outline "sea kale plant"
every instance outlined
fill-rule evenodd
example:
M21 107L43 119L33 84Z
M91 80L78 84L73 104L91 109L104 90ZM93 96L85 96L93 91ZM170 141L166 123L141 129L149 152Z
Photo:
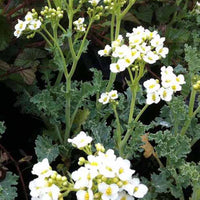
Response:
M121 26L122 20L128 16L131 9L135 6L136 0L47 0L46 5L40 10L36 8L28 11L23 19L19 19L15 26L14 37L20 38L25 36L29 39L39 35L46 41L45 50L33 49L38 54L33 62L40 62L36 58L43 59L45 64L53 67L40 71L45 86L41 89L35 84L25 88L19 87L14 89L20 93L16 104L22 106L22 111L38 117L44 122L46 129L43 134L38 136L35 142L35 149L38 161L32 168L32 174L38 176L29 183L30 196L32 200L59 200L66 199L89 200L132 200L137 198L147 200L174 199L187 200L185 199L200 200L200 163L190 162L188 158L193 146L200 138L200 126L199 122L200 63L199 46L196 42L198 29L194 34L189 44L183 45L184 53L183 60L178 63L166 58L171 53L164 34L153 27L146 28L141 25L133 27L131 31L126 32ZM109 80L105 80L101 72L93 66L89 66L93 75L91 81L78 81L73 79L76 70L82 55L87 52L89 43L88 36L90 30L102 23L102 27L109 26L109 39L106 40L104 48L98 51L99 60L108 57L110 74ZM142 119L155 104L161 105L159 115L154 118L148 123L144 123ZM196 20L198 27L200 23L199 10L200 10L198 2L191 10L185 21ZM115 84L117 76L122 73L126 73L125 86L119 90ZM148 163L143 175L133 169L141 159ZM30 57L35 53L27 50L24 55ZM190 198L185 195L186 189L191 189ZM177 15L177 11L169 25L173 24ZM18 59L18 63L23 62L23 56ZM49 165L56 163L55 170ZM176 6L181 5L182 1L178 0ZM151 164L154 169L148 168ZM2 194L0 185L0 198Z

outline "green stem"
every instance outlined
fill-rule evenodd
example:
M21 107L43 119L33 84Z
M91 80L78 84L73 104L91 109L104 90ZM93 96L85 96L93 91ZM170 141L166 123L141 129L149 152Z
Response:
M66 66L66 62L62 51L57 41L56 39L55 41L55 39L49 32L46 28L47 27L43 27L43 29L51 39L53 41L57 48L60 54L63 64L63 68L64 74L67 79L68 75L68 72Z
M141 109L138 115L137 115L134 121L137 122L142 115L148 107L150 105L146 104L142 109L142 111Z
M116 133L118 134L115 135L117 147L119 148L120 143L121 139L121 127L119 118L118 113L116 107L115 103L114 105L113 103L113 108L116 119L117 125L117 129Z
M189 127L192 119L196 114L198 111L199 107L193 112L195 100L196 93L196 89L195 91L193 88L190 96L189 109L188 118L185 122L182 128L180 133L181 135L185 135L185 134Z
M123 18L127 13L133 5L134 4L136 0L132 0L131 3L130 1L128 5L123 12L121 14L121 18Z
M50 0L47 0L48 6L50 9L51 7L51 5Z
M69 138L70 133L71 121L70 123L71 111L71 96L70 98L71 94L70 95L71 87L71 80L69 77L66 81L66 94L65 96L66 100L65 111L66 127L65 132L64 143L66 143L68 138Z
M60 72L58 73L56 81L55 80L55 85L58 85L61 81L63 76L63 72L62 71L58 71Z
M55 129L60 143L61 145L63 142L63 140L59 129L57 125L55 125Z
M41 32L38 32L45 40L51 48L52 47L54 46L52 44L47 37Z
M115 20L115 16L112 12L111 23L111 34L110 32L111 36L111 41L114 41L114 30Z

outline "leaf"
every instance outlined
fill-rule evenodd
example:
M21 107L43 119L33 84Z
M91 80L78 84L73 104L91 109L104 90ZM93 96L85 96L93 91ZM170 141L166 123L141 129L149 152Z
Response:
M200 58L199 51L196 47L192 47L187 45L185 45L185 59L188 63L189 71L190 72L193 74L197 74L200 70Z
M142 146L140 147L144 149L144 153L143 154L145 158L149 158L154 152L154 148L153 147L148 140L148 134L143 135L141 136L142 142L146 143Z
M26 68L31 67L35 67L39 65L40 63L38 59L43 58L45 58L47 54L46 51L35 48L25 48L23 52L18 55L14 63L15 66L20 67L24 67Z
M146 22L150 24L152 20L153 14L153 8L152 10L151 6L147 5L149 6L143 6L139 7L138 11L135 11L135 14L137 18L144 22Z
M17 196L17 188L15 187L17 184L18 176L15 176L17 175L10 173L12 172L8 172L7 171L6 176L4 180L0 182L0 199L3 200L14 200Z
M0 137L1 139L1 135L5 132L6 128L4 124L4 122L0 121Z
M10 65L2 60L0 60L0 69L4 71L6 71L10 69L11 68Z
M35 150L38 160L38 161L42 161L45 157L46 158L48 159L50 163L56 159L59 154L59 149L57 144L53 144L53 140L50 138L46 136L41 136L39 135L36 140L35 143L36 145Z
M176 5L165 5L162 7L158 7L160 8L156 9L156 16L158 21L162 23L165 23L169 21L170 20L170 16L176 11Z
M36 68L32 68L30 69L25 69L18 72L22 77L25 83L27 83L29 85L33 84L34 80L35 80L36 76L35 77ZM24 69L22 68L21 68L19 69Z
M136 24L140 25L142 23L131 13L130 12L126 13L126 14L123 18L122 20L126 21L130 21L135 23Z
M12 31L10 25L10 24L4 16L0 15L0 27L1 25L0 32L0 51L1 51L8 47L9 43L11 40L11 35Z
M79 109L77 113L73 122L73 125L77 125L75 126L77 127L75 132L79 132L81 127L81 125L83 125L86 121L87 120L90 113L89 109Z

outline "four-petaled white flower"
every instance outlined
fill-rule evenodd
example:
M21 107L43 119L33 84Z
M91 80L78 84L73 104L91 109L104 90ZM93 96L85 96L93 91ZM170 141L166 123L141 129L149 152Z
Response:
M88 191L83 190L79 190L78 192L77 190L76 197L77 195L77 200L93 200L94 199L93 196L94 196L92 190L86 190Z
M137 198L143 198L147 192L148 190L147 186L143 184L140 184L140 180L138 178L134 178L128 182L130 183L128 185L127 183L126 189L129 194L129 195L133 196Z
M51 166L50 167L49 162L47 158L44 159L40 162L39 162L33 166L32 173L33 174L37 175L41 177L50 177L48 176L52 175L53 172Z
M102 93L99 100L98 101L103 104L107 104L109 102L110 98L108 93Z
M79 149L84 147L91 143L92 139L93 141L92 137L88 136L87 136L85 132L81 131L79 134L72 139L68 139L68 142L73 144L74 145L78 148L79 148Z
M102 193L101 199L104 200L115 200L118 196L119 187L115 184L113 184L109 185L103 182L102 184L101 182L98 186L98 190Z

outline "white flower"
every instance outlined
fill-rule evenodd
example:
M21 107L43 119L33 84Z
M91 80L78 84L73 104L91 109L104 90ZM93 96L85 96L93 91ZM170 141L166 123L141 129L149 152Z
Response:
M36 197L40 196L43 192L43 191L42 189L48 186L48 182L44 179L40 177L38 178L37 178L33 180L29 183L30 194L32 197Z
M109 95L110 99L114 100L118 98L118 95L117 90L113 90L111 91L110 91L108 95Z
M95 174L93 178L92 175L90 172L92 172L88 169L84 167L80 167L80 168L72 173L72 178L75 182L74 187L75 189L79 189L84 187L91 188L92 186L92 177L93 179L97 174Z
M142 37L139 35L132 35L134 36L130 36L129 39L129 46L131 47L135 47L136 45L140 45L143 41Z
M76 193L77 199L78 200L93 200L93 194L92 190L84 191L86 190L80 190Z
M15 37L19 38L21 36L22 32L21 30L15 30L14 35Z
M83 18L78 18L78 20L74 21L73 24L75 25L75 29L78 31L83 32L86 30L84 24L83 24L85 19Z
M88 158L89 163L85 164L85 167L89 169L92 169L97 170L101 167L102 163L102 159L98 156L89 155L87 158Z
M89 0L88 2L92 4L94 6L96 6L98 4L100 0Z
M78 148L79 148L79 149L84 147L91 143L92 139L92 137L88 136L87 136L85 132L81 131L77 136L72 139L68 139L68 142L73 144L74 145Z
M118 194L118 198L115 200L134 200L134 197L133 197L129 195L125 192L123 191L124 192L119 192Z
M129 183L126 188L126 189L129 194L129 195L133 196L137 198L143 198L146 193L147 193L148 189L146 185L142 184L140 184L140 180L137 178L133 178Z
M99 100L98 101L103 104L105 104L109 103L110 98L108 94L109 93L102 93Z
M167 53L168 55L169 49L166 47L158 46L157 48L156 46L156 50L157 54L161 56L162 58L166 58Z
M161 83L164 88L168 88L172 86L172 84L174 84L176 77L174 73L170 73L166 75L162 75L161 77L161 81L162 79Z
M123 42L123 38L122 35L119 35L117 39L114 41L112 41L111 46L113 48L117 48L115 47L121 46L122 42Z
M145 55L143 56L143 60L148 63L151 64L155 63L159 58L159 56L151 51L150 51Z
M78 20L74 21L73 24L77 26L82 25L83 24L85 19L83 18L78 18Z
M166 67L165 66L161 67L161 75L162 77L160 78L167 76L165 75L169 75L173 74L173 68L170 66Z
M161 87L158 92L162 100L166 101L168 101L166 102L171 101L173 93L173 91L171 89L167 88L168 89Z
M143 83L143 84L147 91L147 93L152 93L158 90L160 87L159 81L156 79L152 79L152 78L148 80Z
M176 76L175 80L178 84L183 85L181 84L185 84L185 80L183 75L182 74L178 74L180 75Z
M114 178L116 174L116 166L115 161L106 159L107 160L104 160L102 165L99 169L100 174L101 174L107 178Z
M135 173L135 170L131 170L130 167L130 161L126 159L121 159L123 158L119 157L116 160L116 173L119 178L123 181L127 181L128 180L132 177L133 173Z
M104 49L103 50L99 50L98 53L100 56L108 56L110 54L111 50L112 49L110 45L106 45Z
M44 194L40 196L42 196L42 198L40 199L49 200L58 200L60 194L60 190L59 187L54 184L49 187L44 188L43 190Z
M139 52L143 54L147 54L151 49L151 48L149 45L148 47L146 43L142 43L141 45L137 45L136 48Z
M109 185L103 182L104 183L100 183L98 186L99 193L100 191L102 194L101 199L104 200L115 200L118 196L119 187L115 184L113 184Z
M29 25L30 30L35 30L39 29L41 25L41 21L39 20L32 20Z
M174 92L181 91L182 88L181 85L180 85L176 82L174 80L170 86L170 89Z
M114 63L110 64L110 68L111 72L116 73L121 72L125 70L127 65L126 64L124 60L125 59L120 59L116 62L118 63Z
M31 12L28 12L25 17L25 21L28 23L29 23L33 20L33 16Z
M32 173L33 174L38 175L40 177L50 177L48 176L52 175L53 172L51 166L50 167L49 162L47 158L44 159L40 162L39 162L33 166Z
M162 38L158 35L156 35L150 42L153 47L163 46L163 41L164 43L165 39L163 36Z
M115 161L116 160L116 156L113 149L108 149L105 153L99 152L100 159L101 157L103 161L106 160L110 160Z
M20 30L21 31L25 30L27 23L23 21L18 19L18 22L15 26L15 30Z
M117 57L122 58L128 54L130 54L131 50L127 45L121 45L123 46L116 47L113 53L112 54L113 57Z
M155 92L151 93L147 93L147 95L146 104L150 105L154 103L156 104L160 101L160 97L158 92Z

